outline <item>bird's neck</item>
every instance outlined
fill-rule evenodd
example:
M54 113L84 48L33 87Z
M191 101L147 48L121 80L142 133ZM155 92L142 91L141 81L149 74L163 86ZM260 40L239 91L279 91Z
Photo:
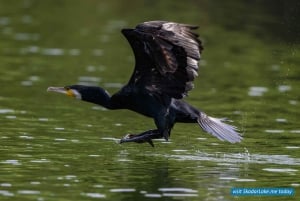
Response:
M94 89L89 96L86 97L88 98L84 98L81 100L85 101L99 105L100 105L108 109L112 109L111 98L110 94L105 90L97 87L97 89Z

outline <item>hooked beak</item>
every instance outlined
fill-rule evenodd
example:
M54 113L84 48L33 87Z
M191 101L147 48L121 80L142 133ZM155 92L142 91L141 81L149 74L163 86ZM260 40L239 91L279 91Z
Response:
M68 89L67 89L64 87L48 87L47 92L55 92L60 93L73 97L75 97L75 95L73 91L74 90Z

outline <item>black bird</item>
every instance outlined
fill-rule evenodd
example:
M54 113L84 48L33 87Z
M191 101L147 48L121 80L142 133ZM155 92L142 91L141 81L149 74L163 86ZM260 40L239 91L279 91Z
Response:
M199 27L190 25L164 21L150 21L139 24L133 29L122 29L122 33L126 37L132 48L135 56L135 67L132 75L128 83L112 96L106 91L100 87L92 86L74 85L63 87L49 87L47 91L52 91L62 93L75 98L102 106L109 109L128 109L144 115L153 118L157 128L138 134L128 134L121 139L120 143L129 142L133 142L142 143L147 142L154 146L152 140L160 138L169 139L171 130L176 122L193 123L198 123L203 130L223 141L228 141L232 143L240 142L242 138L239 133L236 127L227 124L221 119L211 117L182 100L193 87L193 80L197 75L198 67L198 63L203 48L197 34L192 31Z

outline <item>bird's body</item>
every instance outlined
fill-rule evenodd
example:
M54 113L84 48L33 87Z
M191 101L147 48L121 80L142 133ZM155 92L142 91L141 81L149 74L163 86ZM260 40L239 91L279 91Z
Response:
M197 34L191 31L198 28L190 25L161 21L151 21L139 24L135 29L123 29L122 32L130 44L134 52L136 62L134 71L128 83L123 87L118 92L111 96L106 91L99 87L95 87L78 85L73 85L65 87L49 87L47 91L54 91L66 94L82 100L104 106L109 109L128 109L144 115L153 118L157 128L136 135L130 134L121 139L121 142L148 142L153 146L152 139L161 138L163 137L168 140L171 130L176 122L191 123L198 123L204 131L208 132L220 139L228 141L233 143L238 142L242 139L234 126L223 123L221 119L211 117L182 100L193 87L193 80L197 76L198 66L198 62L200 59L200 54L203 48Z

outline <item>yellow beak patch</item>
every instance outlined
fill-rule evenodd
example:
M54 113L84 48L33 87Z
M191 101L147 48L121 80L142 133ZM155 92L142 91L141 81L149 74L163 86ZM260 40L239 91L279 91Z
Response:
M68 89L66 92L67 95L73 97L75 97L75 95L73 91L74 90Z

